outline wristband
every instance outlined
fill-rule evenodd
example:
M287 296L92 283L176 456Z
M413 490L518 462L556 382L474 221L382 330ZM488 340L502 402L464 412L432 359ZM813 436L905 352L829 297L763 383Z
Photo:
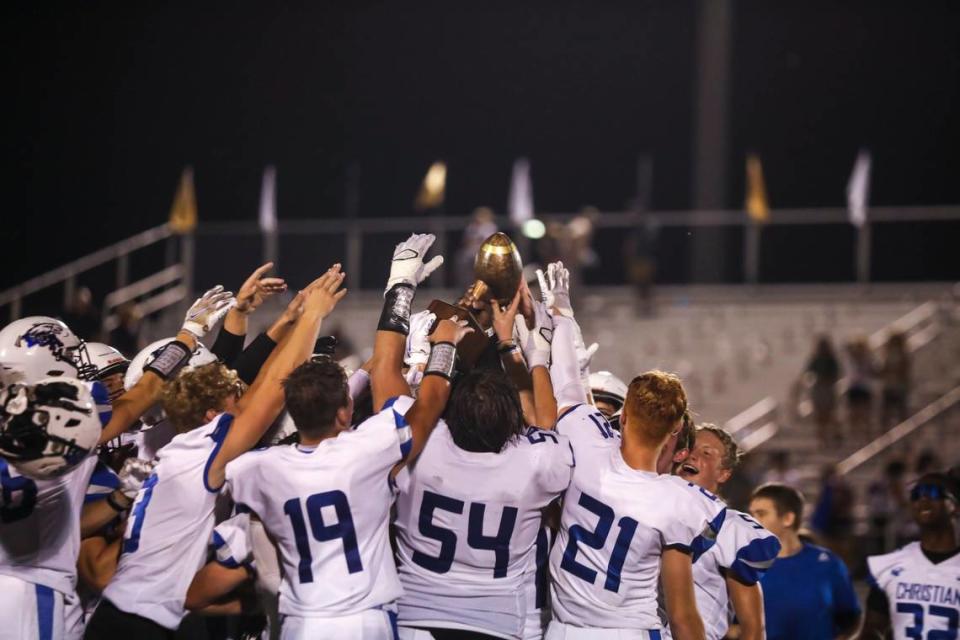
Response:
M511 354L521 349L517 344L509 343L511 344L502 344L498 347L497 351L501 356Z
M438 342L433 345L429 358L423 373L424 377L428 375L438 375L443 377L449 381L452 379L456 361L456 346L450 342Z
M390 331L408 335L410 323L411 305L416 289L408 283L396 283L385 293L383 309L377 327L378 331Z
M192 352L186 344L178 340L174 340L163 347L159 352L153 361L144 367L144 371L152 371L164 380L168 380L175 376L178 371L191 359Z
M107 504L114 510L118 512L122 512L126 511L131 507L127 506L122 506L116 502L113 496L113 492L107 494L106 499Z

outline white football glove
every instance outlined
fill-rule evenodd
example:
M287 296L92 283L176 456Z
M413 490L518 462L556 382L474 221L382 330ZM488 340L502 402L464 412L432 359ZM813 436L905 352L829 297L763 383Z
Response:
M126 497L132 500L134 499L142 486L143 482L149 477L153 470L154 462L135 458L128 458L124 463L119 473L120 486L119 489Z
M569 270L563 267L563 263L558 261L548 265L546 277L541 269L536 272L541 292L541 298L548 308L566 317L572 318L574 314L570 300L569 285Z
M412 315L410 319L410 330L406 342L406 349L404 361L409 368L418 365L425 365L429 358L431 347L428 334L437 317L431 311L423 311Z
M534 328L528 330L524 318L519 314L515 319L515 332L517 336L517 341L523 352L530 370L537 366L549 366L553 333L553 321L543 303L538 301L533 301L534 315Z
M398 283L405 283L415 287L425 280L429 275L443 264L443 256L436 256L426 263L423 262L424 257L436 239L433 234L412 234L409 238L396 246L391 263L390 273L385 292Z
M236 302L232 292L224 291L222 285L217 285L206 292L192 304L186 314L182 329L191 333L199 340L216 325Z

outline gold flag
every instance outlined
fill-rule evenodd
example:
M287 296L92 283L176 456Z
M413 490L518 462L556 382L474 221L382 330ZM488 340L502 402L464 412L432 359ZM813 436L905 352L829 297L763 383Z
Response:
M769 221L770 214L761 161L757 155L752 153L747 155L746 163L747 183L747 189L745 207L752 220L759 223L763 223Z
M172 231L177 234L184 234L192 232L197 224L197 208L194 188L192 168L188 166L183 171L170 213L169 220L169 225Z
M437 161L431 165L424 179L415 201L414 206L417 211L422 211L438 207L443 204L445 196L445 186L447 169L445 163L441 161Z

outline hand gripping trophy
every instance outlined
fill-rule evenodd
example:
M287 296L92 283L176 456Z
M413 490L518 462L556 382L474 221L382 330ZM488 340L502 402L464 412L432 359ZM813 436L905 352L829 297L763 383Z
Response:
M522 261L517 247L505 233L497 232L486 239L478 251L474 265L474 282L454 305L440 300L433 300L428 308L439 319L445 319L455 315L468 321L474 332L466 336L458 345L457 352L460 361L465 368L472 368L488 345L492 331L492 313L489 306L492 300L501 305L509 305L521 283L522 273Z

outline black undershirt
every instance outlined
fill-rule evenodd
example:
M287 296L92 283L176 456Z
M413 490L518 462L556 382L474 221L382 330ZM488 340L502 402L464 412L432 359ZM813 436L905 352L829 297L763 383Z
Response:
M871 611L875 611L889 616L889 602L886 593L875 585L871 585L867 600L867 609ZM960 553L960 546L948 552L935 552L926 550L921 547L921 551L928 560L934 564L939 564L951 558Z

